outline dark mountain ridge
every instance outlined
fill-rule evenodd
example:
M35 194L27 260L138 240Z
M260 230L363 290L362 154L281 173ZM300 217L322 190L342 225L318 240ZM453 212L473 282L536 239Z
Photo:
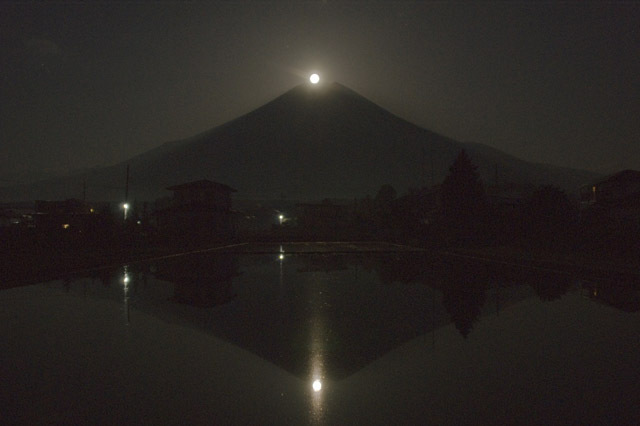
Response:
M120 201L124 198L126 164L130 164L129 199L150 200L167 194L166 187L188 181L206 178L237 188L237 198L260 199L319 200L325 198L352 198L375 194L381 185L389 183L401 194L408 189L442 181L457 153L464 147L476 163L485 182L493 183L497 168L499 181L520 184L550 183L572 191L594 177L593 173L526 162L481 144L465 144L421 128L394 115L339 83L333 83L322 86L300 85L251 112L191 138L167 143L122 163L67 177L16 187L0 189L0 200L48 199L81 197L85 181L88 199Z

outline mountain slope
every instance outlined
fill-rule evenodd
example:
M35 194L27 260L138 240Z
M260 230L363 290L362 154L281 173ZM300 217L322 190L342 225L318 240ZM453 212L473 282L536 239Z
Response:
M300 85L252 112L194 137L165 144L121 164L62 179L48 181L19 188L22 199L79 197L81 193L83 180L87 182L87 196L91 199L121 200L123 196L126 164L130 164L130 199L148 200L167 194L164 188L183 182L205 178L227 184L237 189L237 198L286 198L300 200L318 200L324 198L349 198L373 195L382 184L391 183L399 193L413 187L441 181L459 149L466 148L485 179L493 179L496 163L503 179L513 182L552 183L572 190L594 174L528 163L480 144L464 144L418 127L394 115L340 84L321 86ZM15 189L0 191L0 197L15 199Z

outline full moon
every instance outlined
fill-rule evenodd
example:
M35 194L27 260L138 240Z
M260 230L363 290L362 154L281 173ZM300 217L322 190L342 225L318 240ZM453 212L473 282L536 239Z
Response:
M318 74L315 73L311 75L309 79L312 84L317 84L319 82L320 78Z

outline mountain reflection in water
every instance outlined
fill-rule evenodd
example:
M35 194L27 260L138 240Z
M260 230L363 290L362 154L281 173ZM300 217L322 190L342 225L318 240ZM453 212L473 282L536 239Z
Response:
M0 398L10 410L9 423L27 424L117 423L234 423L245 424L266 423L451 424L602 423L609 419L640 417L633 395L638 395L640 379L636 361L640 353L640 300L637 283L619 280L595 281L571 274L480 262L465 258L401 251L336 253L290 251L285 244L255 253L217 253L180 256L104 270L43 284L0 291L0 377L4 378Z
M568 291L582 287L585 295L602 303L630 312L639 310L638 288L631 283L582 281L576 277L563 273L518 268L446 257L437 258L418 253L288 254L281 249L275 255L256 255L232 253L198 254L127 266L129 281L125 287L126 308L146 311L172 322L176 321L205 331L248 350L298 376L330 377L335 380L347 377L401 344L419 336L426 335L451 322L466 339L485 314L496 313L535 294L544 302L559 299ZM122 270L113 270L111 279L104 270L93 276L105 286L122 276ZM74 283L65 280L66 288ZM321 358L322 372L317 369Z

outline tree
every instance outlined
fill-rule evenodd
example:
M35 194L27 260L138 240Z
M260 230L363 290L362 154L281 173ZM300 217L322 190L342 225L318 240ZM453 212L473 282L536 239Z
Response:
M396 199L397 193L395 189L389 184L384 184L379 189L375 199L376 204L381 205L388 205Z
M484 227L487 218L488 204L483 185L476 167L463 149L459 154L449 169L449 173L442 184L441 191L442 212L444 220L456 237L464 239L477 239Z
M575 229L578 218L578 213L577 208L569 199L566 193L559 188L549 185L545 185L540 187L532 194L527 203L525 213L525 235L530 241L547 246L556 247L565 243L569 242Z
M396 199L397 194L395 189L389 184L383 184L380 188L374 200L374 221L378 229L378 232L389 233L393 227L394 221L394 202Z

